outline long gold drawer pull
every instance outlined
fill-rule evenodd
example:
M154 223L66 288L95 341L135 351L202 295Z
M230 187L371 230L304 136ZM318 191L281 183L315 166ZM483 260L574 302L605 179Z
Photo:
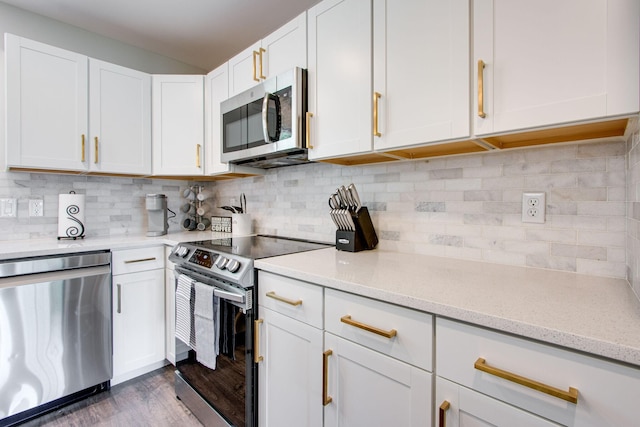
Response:
M313 113L307 111L306 116L306 145L308 149L312 149L315 148L311 145L310 140L310 123L312 116L313 118Z
M86 151L85 144L85 136L83 133L81 136L81 151L82 149L81 156L81 162L85 162L85 149Z
M270 291L266 293L266 296L285 303L293 306L297 306L302 305L303 301L301 300L293 300L277 295L274 291Z
M446 400L440 405L439 410L439 422L438 426L441 427L446 427L446 414L450 407L450 403Z
M151 257L149 258L138 259L132 260L127 260L123 262L126 264L138 263L141 262L154 261L158 258L155 257Z
M254 363L258 363L262 361L263 361L263 357L258 353L260 353L259 348L259 328L263 321L262 319L258 319L254 321Z
M201 167L201 144L196 144L196 167L199 168Z
M267 51L265 49L261 47L259 49L260 70L260 79L266 79L266 77L263 72L263 53Z
M325 406L332 402L332 398L328 394L328 358L333 354L332 350L328 349L323 354L323 387L322 392L323 402L323 406Z
M382 96L379 92L374 92L373 99L373 135L377 137L381 137L382 136L378 129L379 109L378 111L379 105L378 99Z
M387 331L359 322L352 320L350 315L346 315L340 318L341 322L345 323L352 326L377 334L390 339L397 335L397 331L394 329Z
M97 136L94 139L95 144L94 149L95 147L95 157L94 162L96 165L99 161L99 140Z
M258 55L258 53L257 51L253 51L253 80L258 82L260 81L257 76L257 64L256 59Z
M477 75L478 105L478 116L482 118L487 117L484 111L483 86L483 78L485 63L480 58L477 65L477 71L478 77Z
M578 390L572 387L567 391L562 390L518 375L498 368L487 365L485 359L479 357L474 364L474 368L487 373L527 387L572 403L577 404L578 398Z

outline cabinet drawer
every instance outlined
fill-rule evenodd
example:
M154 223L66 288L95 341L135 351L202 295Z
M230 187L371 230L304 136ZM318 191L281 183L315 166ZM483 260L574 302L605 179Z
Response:
M565 425L578 426L602 426L606 425L627 426L635 425L640 417L640 409L637 404L637 398L640 394L640 370L571 351L446 319L436 318L436 347L437 375L462 385ZM546 393L551 388L567 393L572 388L577 391L577 404ZM486 372L477 359L483 359L486 366L500 371ZM535 389L514 381L523 381L528 384L529 380L536 381Z
M266 272L260 271L258 282L259 293L258 300L259 305L280 313L313 326L322 330L323 324L323 288L312 284Z
M164 246L158 246L156 247L151 247L112 251L112 274L114 275L152 270L160 268L164 268Z
M433 316L426 313L330 289L325 289L325 329L334 334L428 371L432 371Z

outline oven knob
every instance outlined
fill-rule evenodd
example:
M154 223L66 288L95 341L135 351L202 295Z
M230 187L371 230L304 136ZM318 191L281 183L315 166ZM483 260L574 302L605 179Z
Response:
M233 259L229 261L226 267L229 272L234 273L236 272L240 269L241 263L238 261L234 259Z
M225 258L226 257L219 256L215 263L216 267L221 270L224 270L229 262L229 259Z
M188 250L186 247L180 246L176 249L175 253L177 256L185 258L184 257L188 254Z

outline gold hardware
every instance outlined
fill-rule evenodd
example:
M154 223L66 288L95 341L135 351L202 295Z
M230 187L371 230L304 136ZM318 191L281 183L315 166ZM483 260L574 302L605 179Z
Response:
M138 262L155 261L156 259L156 257L152 257L150 258L139 259L133 260L128 260L124 261L125 264L138 263Z
M386 331L363 323L352 320L350 315L346 315L340 318L341 322L345 323L352 326L380 335L387 338L394 338L397 334L397 330L393 329Z
M381 96L382 96L379 92L374 92L373 97L373 135L381 138L381 134L378 129L378 101Z
M490 374L541 392L558 398L572 403L577 404L578 398L578 390L572 387L567 391L562 390L518 375L498 368L487 365L485 359L479 357L474 364L474 368Z
M259 50L260 69L260 79L266 79L266 76L264 76L263 71L263 53L267 51L265 49L261 47Z
M290 305L297 306L302 305L303 300L293 300L282 297L277 295L274 291L266 292L266 296L282 302L286 303Z
M196 166L197 168L201 168L201 153L200 155L201 149L201 144L196 144Z
M253 80L258 82L260 81L257 77L256 71L257 72L256 58L259 52L253 51Z
M259 326L263 323L263 319L258 319L254 321L254 363L258 363L262 361L263 361L263 357L259 355Z
M323 352L323 389L322 393L323 399L323 406L325 406L332 402L332 398L328 394L328 358L334 353L330 349Z
M81 157L81 161L84 162L85 162L85 136L83 133L81 136L81 151L82 149Z
M484 111L483 88L483 71L485 67L485 63L481 60L478 60L477 68L478 78L477 76L478 82L477 86L478 94L478 116L482 118L487 117Z
M306 144L308 149L312 149L314 148L310 143L310 121L313 116L313 113L307 111L306 116Z
M121 313L121 284L117 284L117 313Z
M450 407L450 403L446 400L440 405L439 410L439 422L438 426L441 427L446 427L446 413Z
M99 151L98 153L99 147L99 143L97 135L94 139L95 156L94 163L97 164L99 160Z

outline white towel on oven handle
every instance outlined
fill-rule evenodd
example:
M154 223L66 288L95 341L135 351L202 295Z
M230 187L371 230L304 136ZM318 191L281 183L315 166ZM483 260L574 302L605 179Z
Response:
M191 338L192 323L191 319L193 314L191 300L191 291L194 281L187 276L179 273L177 275L177 284L175 298L176 314L175 337L179 339L189 346L195 349L195 345Z
M219 297L214 295L214 287L197 281L194 283L195 291L195 305L194 309L195 339L197 350L196 357L199 363L212 369L216 369L216 358L218 354L218 350L216 344L219 326L219 323L216 318L217 308L219 304Z

